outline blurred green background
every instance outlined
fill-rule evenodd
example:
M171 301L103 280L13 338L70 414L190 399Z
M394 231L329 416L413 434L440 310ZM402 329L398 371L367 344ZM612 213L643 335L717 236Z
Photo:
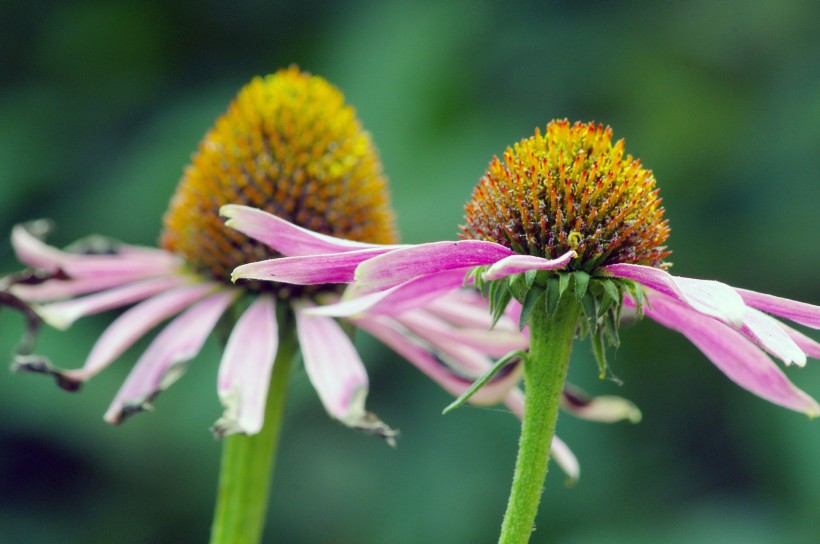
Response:
M675 274L710 278L818 304L820 169L820 5L816 1L570 2L263 2L76 1L0 4L0 233L29 218L51 217L58 227L50 240L61 246L89 233L102 233L133 243L154 245L168 199L198 141L245 81L294 63L339 85L373 136L388 172L404 241L415 242L454 238L463 203L491 157L553 118L605 122L657 176L670 222ZM645 412L642 424L601 425L562 417L558 430L582 462L581 482L567 489L557 468L551 474L533 542L584 543L812 543L820 541L820 426L767 403L733 385L682 337L646 320L626 331L612 368L624 385L599 380L587 345L576 345L571 380L592 393L618 394L634 400ZM156 400L156 410L114 428L102 422L102 414L146 341L75 395L59 391L48 378L0 374L0 543L37 542L199 543L207 540L220 448L207 429L221 413L214 386L220 348L212 340L180 381ZM301 368L293 379L265 542L312 543L494 543L506 500L518 435L517 419L502 409L465 408L441 417L448 395L386 349L364 335L358 340L371 376L370 408L402 431L398 449L344 428L325 415ZM80 365L111 314L79 321L68 333L46 331L38 349L67 368ZM19 314L0 312L0 350L9 353L23 330ZM813 362L787 374L814 397L820 397L820 368ZM0 240L0 272L17 268L7 237Z

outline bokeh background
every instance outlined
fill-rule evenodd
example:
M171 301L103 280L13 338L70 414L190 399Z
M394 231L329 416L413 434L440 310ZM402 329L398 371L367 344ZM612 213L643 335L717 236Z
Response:
M294 63L339 85L373 136L388 173L404 241L415 242L454 238L464 202L491 157L555 117L605 122L657 176L672 228L674 273L709 278L818 304L820 169L820 5L813 1L571 2L221 1L3 2L0 6L0 233L31 218L50 217L58 225L50 240L61 246L89 233L103 233L131 243L154 245L168 199L200 138L247 80ZM642 424L601 425L562 417L558 430L582 461L582 480L569 489L556 468L550 475L533 543L813 543L820 540L820 426L767 403L733 385L682 337L646 321L625 331L612 368L624 385L599 380L587 344L576 345L571 380L591 393L618 394L634 400L645 412ZM61 392L47 378L0 373L0 542L197 543L207 541L220 448L207 429L221 413L214 386L220 347L212 340L178 383L155 401L156 411L111 428L100 419L145 341L75 395ZM363 335L358 340L371 376L370 407L402 432L397 450L329 420L300 368L293 379L265 542L312 543L494 543L506 500L518 435L517 419L502 409L465 408L441 417L449 396L385 348ZM67 333L47 331L38 348L66 368L80 364L111 315L81 320ZM0 312L0 352L9 354L23 330L19 314ZM787 373L813 396L820 397L820 368L814 363ZM17 267L6 236L0 242L0 273Z

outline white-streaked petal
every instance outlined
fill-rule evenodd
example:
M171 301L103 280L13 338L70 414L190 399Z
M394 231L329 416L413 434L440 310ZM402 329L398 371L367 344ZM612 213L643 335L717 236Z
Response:
M745 306L738 292L728 285L712 280L704 280L673 276L661 269L642 265L620 263L603 267L605 271L617 277L629 279L687 304L699 312L719 319L736 327L741 327L745 315Z
M650 297L650 303L644 309L645 315L667 327L683 334L711 360L713 364L737 384L760 397L787 408L805 413L811 417L820 416L820 406L815 400L792 384L769 357L750 341L742 336L738 331L715 319L704 315L673 299L659 294ZM627 297L626 304L632 303Z
M818 306L771 295L743 289L736 289L747 305L767 313L779 316L800 324L816 329L820 329L820 306Z
M108 289L132 283L140 279L141 275L110 275L102 278L91 277L64 280L52 279L36 284L16 284L10 287L10 292L22 300L42 303L75 297Z
M186 277L178 275L143 280L90 295L66 301L52 303L38 307L36 311L41 318L50 325L59 329L67 329L79 318L137 302L161 292L181 285L190 280Z
M328 254L380 247L386 250L400 246L379 245L348 240L325 235L302 228L274 215L259 209L240 205L231 204L220 207L220 215L227 218L225 225L261 242L286 256L296 256Z
M591 397L571 387L565 386L561 399L561 407L567 412L577 417L593 421L605 423L613 423L626 420L632 423L639 423L642 418L641 411L630 401L621 397L604 395L604 396Z
M88 380L106 367L149 331L163 321L178 313L215 290L217 286L213 283L200 283L192 285L185 285L157 294L127 310L111 323L96 342L82 368L63 372L64 377L73 381L80 382Z
M539 257L524 255L512 255L502 259L491 265L489 269L482 276L485 281L496 280L507 276L532 270L553 270L565 268L573 257L575 257L576 252L572 250L555 259L547 259Z
M365 410L365 403L369 387L367 374L360 358L350 339L333 318L308 314L303 304L294 304L297 326L297 332L306 371L326 410L331 416L348 426L382 436L389 440L395 433L373 415Z
M747 308L745 319L740 331L759 346L788 365L793 364L803 367L806 363L806 355L784 330L782 324L775 319L753 308Z
M207 338L224 312L234 301L240 292L236 289L227 289L219 292L195 304L178 316L161 331L139 359L103 417L107 422L117 424L130 414L150 408L150 401L161 391L167 388L184 373L186 363L198 354Z
M820 359L820 343L812 339L800 332L780 322L781 326L786 333L807 356L816 359Z
M242 315L237 322L230 335L219 368L217 389L220 401L225 409L223 415L214 426L217 435L222 436L236 433L255 434L261 430L264 422L265 409L271 374L278 345L278 331L275 308L275 302L271 296L263 295L258 297Z

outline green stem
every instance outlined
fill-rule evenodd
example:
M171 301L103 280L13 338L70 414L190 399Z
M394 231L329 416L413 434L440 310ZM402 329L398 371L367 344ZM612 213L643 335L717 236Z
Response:
M237 434L224 438L215 513L211 531L211 544L256 544L260 541L265 522L270 485L281 428L292 361L298 348L292 316L286 312L279 312L279 345L273 367L266 405L264 424L260 432L252 436Z
M537 304L530 316L530 354L525 363L524 372L526 397L519 448L511 492L501 531L499 544L523 544L528 542L533 528L547 472L550 448L556 425L560 398L568 370L570 354L581 307L571 292L561 298L556 312L548 317L544 304Z

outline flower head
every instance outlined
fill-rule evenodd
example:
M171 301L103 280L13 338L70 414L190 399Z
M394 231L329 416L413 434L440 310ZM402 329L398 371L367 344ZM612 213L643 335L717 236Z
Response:
M802 367L808 357L820 358L820 344L772 316L784 318L814 329L820 328L820 307L732 287L716 281L673 276L667 272L665 241L669 234L653 176L625 152L623 140L612 144L611 131L592 124L575 124L559 121L548 124L545 137L538 132L505 152L503 161L494 158L466 207L465 239L408 246L358 260L354 267L334 276L333 266L321 270L311 257L281 260L262 267L246 265L236 270L235 275L298 283L320 282L332 277L350 283L342 302L319 309L324 315L347 316L423 305L467 283L476 283L488 297L496 319L515 298L521 304L520 324L526 326L531 309L543 304L551 316L564 296L576 297L583 311L578 330L593 337L593 350L605 375L604 343L618 344L617 332L624 309L643 315L685 335L727 376L741 386L774 403L813 416L820 416L820 404L793 385L769 357ZM302 273L292 273L297 263Z
M307 310L334 296L340 286L326 281L307 288L268 282L231 283L231 270L242 262L292 255L378 254L393 248L396 236L385 179L373 144L340 92L324 80L291 68L249 83L204 138L178 186L165 218L159 249L107 243L77 244L63 251L44 244L42 229L18 225L11 238L19 259L31 268L28 272L2 281L3 301L62 330L82 317L110 309L131 306L114 320L96 342L82 368L64 370L31 353L32 342L25 342L16 359L15 368L51 374L63 388L74 390L109 365L149 331L169 319L134 366L104 417L113 424L149 407L153 397L177 380L221 319L232 323L219 370L216 390L226 411L214 428L217 435L258 432L263 425L265 401L273 365L283 334L295 334L300 343L307 373L329 414L347 425L390 438L396 433L364 409L369 379L349 337L333 317L311 315ZM254 240L224 225L219 209L228 204L251 205L289 218L272 228L251 214L237 221L257 235ZM444 322L439 329L453 328Z

